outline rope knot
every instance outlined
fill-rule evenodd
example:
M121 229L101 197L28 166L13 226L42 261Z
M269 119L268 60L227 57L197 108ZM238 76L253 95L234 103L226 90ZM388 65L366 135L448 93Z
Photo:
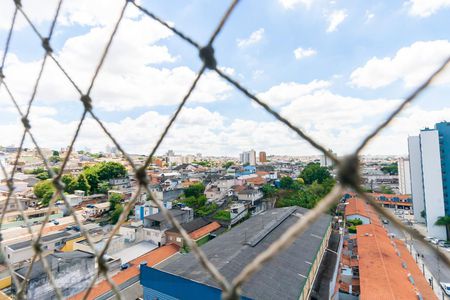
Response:
M36 254L38 254L38 255L42 253L42 245L40 243L36 242L37 243L33 243L33 248Z
M22 6L21 1L22 0L14 0L14 2L16 6L17 7L21 7Z
M23 124L23 125L28 131L31 127L30 122L28 118L25 116L21 118L21 120Z
M0 68L0 79L4 79L5 77L5 76L3 72L3 68Z
M92 101L89 95L83 95L81 98L82 104L83 102L84 107L87 111L91 111L92 109Z
M148 185L148 180L146 172L146 170L145 166L143 166L138 169L137 170L135 174L137 180L141 186L145 186Z
M50 53L53 52L53 51L50 45L50 41L49 38L43 38L42 42L42 46L46 51L46 52Z
M101 257L98 257L98 261L97 261L99 272L99 273L104 274L106 274L108 270L108 267L106 262L103 256L99 256Z
M351 187L353 186L357 186L360 184L359 167L359 160L357 156L358 155L350 155L345 157L341 160L341 161L339 165L338 174L338 178L342 185Z
M204 63L207 68L211 69L215 69L217 65L216 58L215 60L214 53L214 49L211 44L206 46L200 49L199 54L199 55L201 59Z

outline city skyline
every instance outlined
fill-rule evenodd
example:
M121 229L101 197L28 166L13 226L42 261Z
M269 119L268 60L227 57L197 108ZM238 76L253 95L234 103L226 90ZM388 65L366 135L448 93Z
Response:
M240 3L241 10L231 16L230 23L217 40L216 51L219 64L224 72L231 74L285 116L335 152L345 154L353 150L366 134L390 113L442 60L450 48L450 34L444 30L450 11L445 1L438 1L434 6L417 0L379 4L326 1L304 1L268 0L259 3L257 11L252 3ZM92 93L93 106L112 133L129 153L145 153L150 150L185 92L199 67L198 54L163 27L145 18L135 9L129 7ZM276 121L215 75L207 72L161 147L164 151L180 144L188 152L196 153L203 150L215 155L236 154L244 149L257 148L268 152L305 155L319 154L286 127ZM64 3L52 42L53 51L82 88L86 88L112 25L120 9L120 1L97 1L94 15L86 14L92 7L81 1L77 3ZM44 147L58 148L67 145L83 108L78 97L53 64L48 63L30 117L33 132ZM446 71L432 87L394 121L367 150L368 154L407 154L407 136L446 119L450 111L445 95L449 92L450 73ZM31 37L31 30L20 15L4 70L12 91L21 106L28 102L42 56L41 52L29 50L39 48L39 41ZM227 3L149 3L143 1L144 6L148 6L201 43L209 34ZM13 106L2 90L0 96L2 118L0 122L2 145L18 144L21 126ZM103 149L109 141L92 119L88 118L81 131L76 148L88 147L96 151ZM31 19L42 29L47 28L57 1L43 3L48 9L33 10L27 3ZM1 13L0 39L4 40L13 10L10 2ZM210 18L199 18L207 12L213 12ZM21 47L26 42L37 47ZM249 15L255 22L247 23Z

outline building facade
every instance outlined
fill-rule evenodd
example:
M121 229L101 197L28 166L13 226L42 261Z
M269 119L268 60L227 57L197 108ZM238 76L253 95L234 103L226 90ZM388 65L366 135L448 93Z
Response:
M404 195L407 194L411 194L411 182L410 167L409 158L399 158L398 161L398 166L399 186L399 193Z
M259 154L259 160L261 163L266 162L267 162L266 152L262 151L260 151Z
M255 166L256 164L256 151L252 149L253 150L247 151L246 151L240 154L240 160L242 164L249 164L247 165Z
M447 190L450 178L447 177L447 172L450 171L450 134L450 123L446 122L442 122L435 125L435 129L422 129L418 137L409 137L408 141L412 191L415 218L419 221L425 217L428 235L442 239L447 239L446 230L444 226L438 226L434 224L440 216L450 215L449 198Z

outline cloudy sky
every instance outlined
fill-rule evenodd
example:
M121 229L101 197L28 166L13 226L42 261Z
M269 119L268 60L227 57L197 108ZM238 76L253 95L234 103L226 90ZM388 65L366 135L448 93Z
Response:
M223 71L231 75L290 120L339 154L349 153L406 96L450 54L450 0L343 1L301 0L247 0L239 4L214 45L217 60ZM129 5L92 94L94 110L125 149L132 153L148 153L201 66L197 50ZM317 153L293 133L213 73L207 72L163 144L160 153L172 148L179 153L202 153L206 155L234 155L251 148L271 154L307 155ZM77 83L85 91L123 4L122 0L78 0L64 2L51 44L57 58ZM48 61L30 116L32 130L42 147L59 148L68 144L83 110L78 95L53 62ZM366 154L407 154L406 137L417 133L419 129L450 118L450 71L448 71L369 146ZM44 52L38 40L22 16L19 16L4 70L6 80L18 102L24 106L29 100ZM205 43L230 1L141 1L142 5L189 35L200 44ZM0 90L0 145L18 145L22 124L3 86ZM58 0L23 1L23 8L46 36ZM87 119L76 144L77 149L104 150L106 145L112 144L93 120ZM13 11L12 0L0 2L0 41L3 49Z

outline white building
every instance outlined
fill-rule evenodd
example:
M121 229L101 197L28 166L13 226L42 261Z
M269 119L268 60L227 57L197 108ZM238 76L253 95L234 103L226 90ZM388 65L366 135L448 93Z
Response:
M248 164L254 166L256 165L256 151L252 149L253 150L247 151L246 151L240 154L240 160L242 164Z
M409 158L399 158L398 161L399 186L399 190L400 194L411 194L411 182L410 167Z
M426 220L428 235L441 239L446 239L446 230L444 226L437 226L435 223L439 217L445 215L443 186L442 179L442 171L440 154L439 135L438 131L434 129L421 130L419 137L409 137L408 141L410 154L412 193L415 215L421 212L423 206L426 214ZM421 173L417 175L419 168L418 164L421 164ZM422 207L419 202L425 200Z
M411 193L413 201L414 219L419 222L425 222L426 220L421 216L422 211L425 211L425 204L423 187L422 180L422 162L420 146L420 140L419 136L409 136L408 139L408 146L410 166L411 189Z

